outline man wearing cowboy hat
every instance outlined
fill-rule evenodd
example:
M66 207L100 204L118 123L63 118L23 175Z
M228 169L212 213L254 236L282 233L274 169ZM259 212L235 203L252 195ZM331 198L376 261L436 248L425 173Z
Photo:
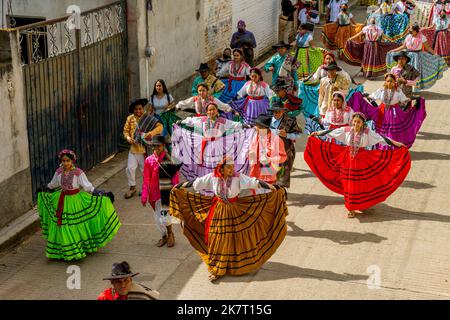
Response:
M231 39L230 46L233 49L242 49L245 57L245 61L251 66L253 66L254 54L254 49L257 46L255 38L253 33L247 30L246 29L246 24L244 20L240 20L237 24L238 31L233 34Z
M409 64L411 59L408 55L406 51L401 51L392 58L397 62L397 65L393 67L390 71L392 73L397 77L397 82L399 85L399 87L408 98L410 98L414 95L412 94L413 88L416 84L420 77L419 71Z
M195 70L201 74L195 78L191 90L192 96L197 96L198 94L197 88L200 83L207 83L209 90L209 95L210 95L216 98L220 97L225 87L225 84L213 75L211 74L211 70L207 63L201 63L199 68Z
M288 87L289 89L289 84L284 79L278 78L275 85L271 86L272 90L277 94L271 98L270 103L271 106L280 103L288 110L286 114L290 117L296 118L302 111L302 100L295 96L287 92Z
M140 273L131 272L129 264L125 261L118 263L114 263L112 267L111 275L102 280L110 280L112 287L107 289L98 296L97 300L158 300L160 295L159 292L155 291L140 284L133 282L132 278Z
M284 144L284 148L288 159L283 163L283 168L277 178L277 184L284 187L289 188L290 186L290 175L292 171L296 153L295 148L295 141L299 138L302 131L298 124L296 119L290 117L285 113L290 110L286 108L280 101L272 104L268 111L271 111L273 115L271 119L270 129L275 129Z
M339 68L334 60L327 65L322 68L327 72L327 77L322 78L320 82L319 94L319 98L318 102L320 115L324 117L326 112L332 101L332 96L335 91L340 91L346 95L348 94L349 87L352 82L344 75L337 72L342 70L340 67Z
M266 72L272 72L272 85L275 85L278 78L285 79L289 86L287 89L288 93L295 93L299 87L297 86L298 80L297 69L300 67L299 63L289 52L291 45L284 42L285 41L281 41L272 47L273 49L277 50L277 54L276 54L265 64L264 68Z
M151 142L154 152L145 160L144 167L142 191L141 198L141 202L144 208L148 202L153 209L155 222L157 227L161 234L161 237L156 246L161 247L167 243L167 247L173 247L175 243L175 238L172 229L172 225L171 218L167 209L163 210L163 205L169 205L170 192L173 186L179 183L179 175L178 171L182 165L174 165L171 157L165 148L165 136L158 135L153 137Z
M125 195L125 199L131 198L136 192L136 170L138 166L142 173L143 171L146 149L144 143L147 139L151 139L154 135L158 135L162 133L164 127L158 120L158 119L151 115L144 114L144 109L148 102L144 97L140 99L134 99L129 106L129 111L131 114L127 119L123 129L123 135L130 145L126 172L128 180L129 190Z

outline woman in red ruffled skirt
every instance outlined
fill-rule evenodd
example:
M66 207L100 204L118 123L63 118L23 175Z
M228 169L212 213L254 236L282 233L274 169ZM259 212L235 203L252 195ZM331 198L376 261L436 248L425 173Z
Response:
M345 203L349 218L353 218L360 211L365 210L385 200L399 187L406 177L410 169L411 163L409 152L405 145L401 143L380 135L366 127L364 114L357 112L352 117L351 126L317 132L313 132L308 140L304 156L306 162L317 177L332 191L344 195ZM400 148L391 150L365 150L366 147L370 147L376 144L392 145ZM325 135L346 145L342 146L313 137Z

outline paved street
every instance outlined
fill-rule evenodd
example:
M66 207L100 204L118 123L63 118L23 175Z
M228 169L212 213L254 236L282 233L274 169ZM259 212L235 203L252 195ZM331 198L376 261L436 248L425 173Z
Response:
M94 299L109 284L101 279L110 273L112 263L126 260L139 275L135 279L147 286L160 291L162 299L387 299L450 299L450 123L450 70L444 76L432 89L422 92L426 99L427 117L411 151L412 167L405 182L387 201L372 208L354 219L347 219L342 196L330 192L311 172L303 159L303 152L307 138L304 134L297 144L297 154L292 184L288 197L289 212L288 221L288 235L274 256L256 273L238 277L227 276L214 284L209 283L207 269L183 235L179 225L175 226L176 245L172 248L159 248L154 245L160 237L153 222L153 214L150 208L143 208L137 196L125 201L123 195L127 189L125 170L112 177L100 188L113 191L116 196L115 206L122 222L122 227L112 242L98 253L78 262L71 263L49 260L44 255L46 242L38 232L15 249L0 256L0 299ZM69 290L66 285L68 277L67 268L73 264L81 267L81 289ZM120 154L109 162L94 169L88 175L91 180L100 176L109 168L120 163L126 164L126 154ZM382 80L370 81L357 77L356 81L364 82L366 92L372 92L382 85ZM376 289L369 289L368 280L374 269L380 271L380 286ZM339 62L353 76L358 69ZM359 9L355 13L357 21L362 21L363 11ZM321 45L317 29L315 40L317 46Z

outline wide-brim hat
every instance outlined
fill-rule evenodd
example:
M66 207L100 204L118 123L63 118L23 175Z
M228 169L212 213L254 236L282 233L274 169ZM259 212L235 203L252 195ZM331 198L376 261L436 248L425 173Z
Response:
M290 84L284 79L282 78L278 78L275 83L275 84L271 86L271 89L274 90L285 89L289 88Z
M292 48L291 47L291 44L286 43L283 41L281 41L271 47L274 49L276 49L284 47L288 49Z
M205 71L211 71L211 70L207 63L201 63L199 68L194 71L200 72Z
M269 129L271 124L272 117L271 116L263 115L259 115L256 119L254 123L254 124L262 127L267 128Z
M275 103L266 110L271 111L289 111L289 109L285 107L283 107L285 106L279 103Z
M153 136L151 141L148 143L151 145L158 145L162 144L164 145L166 144L166 140L164 136L160 135L155 135L157 136Z
M332 70L341 71L342 69L338 66L336 62L333 61L328 64L328 65L323 67L324 70L327 71Z
M397 62L398 62L398 58L401 57L405 57L407 59L407 63L409 63L411 59L408 55L406 51L402 51L400 52L395 55L394 55L393 59Z
M114 263L112 267L111 275L107 277L103 278L103 280L113 280L131 277L133 277L139 274L140 273L135 273L131 272L129 264L125 261L124 261L120 263Z
M137 99L133 99L130 104L129 107L129 113L134 113L134 110L135 106L139 105L146 106L148 102L148 99L144 98L139 98Z

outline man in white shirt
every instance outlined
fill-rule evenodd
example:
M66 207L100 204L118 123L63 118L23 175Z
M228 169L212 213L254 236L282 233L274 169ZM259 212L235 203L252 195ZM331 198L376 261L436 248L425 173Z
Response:
M299 24L300 25L308 23L306 22L317 24L319 23L320 17L318 13L311 10L311 1L306 1L305 6L302 10L301 9L298 16Z

